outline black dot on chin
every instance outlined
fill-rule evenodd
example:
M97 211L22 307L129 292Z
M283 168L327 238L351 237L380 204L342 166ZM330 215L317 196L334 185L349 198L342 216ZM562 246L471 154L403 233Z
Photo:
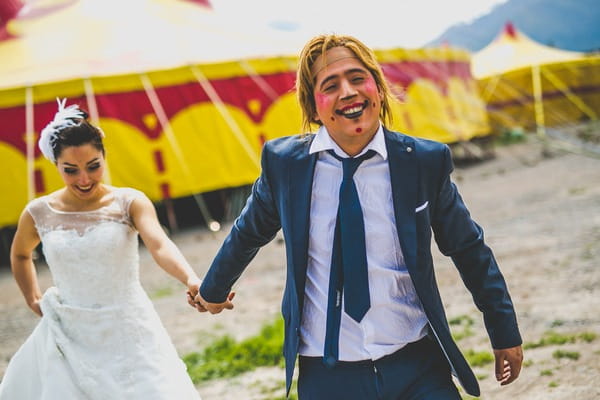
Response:
M332 115L332 117L330 117L331 121L335 121L335 119Z

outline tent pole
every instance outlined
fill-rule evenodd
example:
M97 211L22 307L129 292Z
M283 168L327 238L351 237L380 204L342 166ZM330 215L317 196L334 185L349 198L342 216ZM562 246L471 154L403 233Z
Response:
M544 117L543 96L541 80L540 72L540 68L537 64L532 66L532 78L534 99L534 103L535 117L537 129L537 134L540 138L544 138L546 135Z
M203 73L195 66L191 64L190 68L196 79L208 96L211 101L217 108L217 109L250 158L256 167L260 169L260 163L256 153L250 144L239 126L230 114L214 88Z
M266 81L262 76L258 74L246 60L242 60L238 63L249 76L266 95L273 101L277 99L278 97L277 93L274 90Z
M141 80L148 98L166 136L174 151L182 169L187 182L191 184L192 175L186 163L181 149L176 138L166 114L155 91L151 81L147 74L140 74ZM192 194L195 200L208 228L214 232L220 230L220 224L214 220L202 197L197 194ZM169 220L175 221L174 212L170 198L167 201L167 212L172 214Z
M26 143L27 165L27 179L28 201L34 200L35 196L34 166L35 150L34 146L35 144L34 110L33 89L31 86L27 86L25 96L26 94Z
M488 104L489 100L494 92L501 78L501 74L496 74L491 78L487 81L485 89L484 89L482 94L483 100Z
M86 97L86 101L88 106L88 110L90 113L91 120L94 125L99 125L99 115L93 87L91 80L88 78L84 78L83 80L85 93Z
M88 109L93 125L99 127L99 115L92 82L89 78L83 79L84 87ZM111 185L112 183L111 176L108 163L106 161L105 166L105 172L104 179L107 184Z
M562 92L565 96L570 101L586 115L592 120L597 120L598 118L597 114L589 107L577 96L554 74L547 68L541 69L541 74L553 84L558 90Z

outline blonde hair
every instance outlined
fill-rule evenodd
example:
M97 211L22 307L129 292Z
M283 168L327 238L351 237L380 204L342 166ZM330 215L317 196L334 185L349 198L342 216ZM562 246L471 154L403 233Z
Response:
M312 122L322 126L320 121L315 121L316 107L314 97L315 79L312 68L318 57L335 47L345 47L353 53L372 75L382 96L382 103L380 117L385 126L392 124L391 104L393 97L382 70L376 59L374 52L359 40L351 36L345 35L328 34L326 35L319 35L311 39L303 48L300 55L296 79L296 93L302 112L302 128L304 132L310 131Z

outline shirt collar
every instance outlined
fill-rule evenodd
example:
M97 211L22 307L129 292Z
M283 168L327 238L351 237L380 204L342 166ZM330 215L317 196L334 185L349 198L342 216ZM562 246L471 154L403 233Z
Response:
M332 150L341 157L349 157L349 155L343 151L331 137L323 124L316 133L309 150L309 154L330 150ZM385 144L385 139L382 124L380 123L377 131L373 138L361 152L356 156L359 156L365 153L369 150L373 150L379 154L384 160L387 160L387 150Z

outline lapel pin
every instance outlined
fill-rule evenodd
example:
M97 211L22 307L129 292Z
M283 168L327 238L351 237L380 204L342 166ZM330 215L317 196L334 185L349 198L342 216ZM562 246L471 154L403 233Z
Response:
M406 151L410 153L411 151L412 153L412 149L410 146L406 148Z

